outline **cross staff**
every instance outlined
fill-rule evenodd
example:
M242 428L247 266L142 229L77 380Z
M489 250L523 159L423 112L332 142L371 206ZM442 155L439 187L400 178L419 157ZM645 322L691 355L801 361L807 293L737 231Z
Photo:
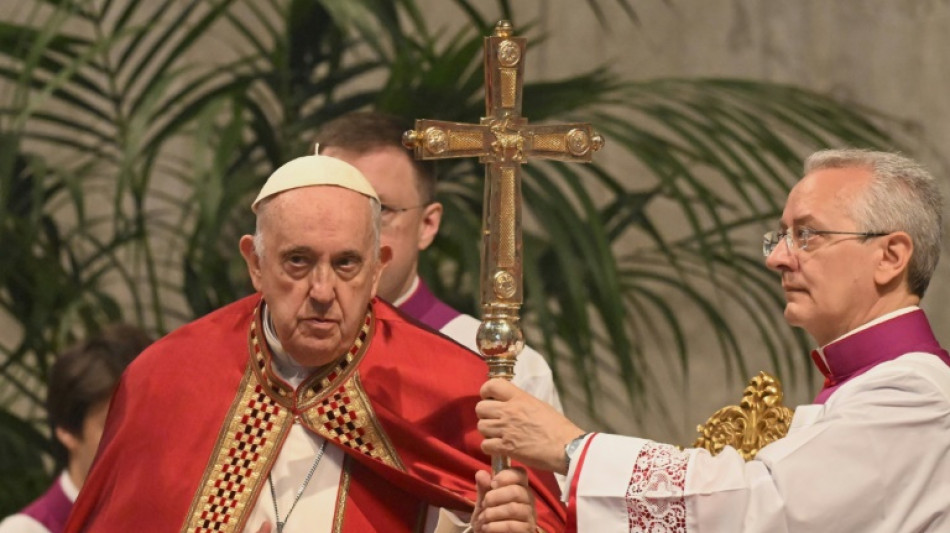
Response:
M497 22L492 36L484 38L484 59L486 116L477 124L421 119L415 121L415 129L404 133L403 144L414 151L415 158L426 160L477 156L485 168L486 178L483 210L480 285L482 317L476 340L479 351L489 366L489 377L513 378L516 358L525 344L518 313L523 300L522 274L521 187L521 165L534 157L576 162L590 162L593 153L603 146L604 140L589 124L579 123L548 125L528 125L527 119L521 116L524 63L526 39L514 36L510 21ZM492 466L495 473L510 466L506 456L492 456Z

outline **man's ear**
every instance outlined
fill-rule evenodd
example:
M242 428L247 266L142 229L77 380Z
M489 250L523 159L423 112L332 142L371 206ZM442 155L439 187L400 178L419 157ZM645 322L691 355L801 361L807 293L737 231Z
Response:
M378 262L374 276L372 290L372 295L377 296L378 285L384 268L388 265L392 258L392 250L390 246L385 245L381 245L380 249Z
M79 446L79 440L76 435L65 429L57 425L54 429L54 434L56 438L64 447L71 455Z
M423 215L419 229L418 238L418 250L424 250L430 246L438 232L440 225L443 212L443 207L441 203L433 202L423 208Z
M881 249L882 253L875 272L875 283L880 286L891 284L905 274L909 266L909 262L913 252L913 242L911 238L906 232L899 231L880 237L882 241Z
M250 235L245 235L240 239L239 246L242 255L246 263L251 280L255 290L261 291L261 279L262 275L261 266L261 261L254 248L254 238Z

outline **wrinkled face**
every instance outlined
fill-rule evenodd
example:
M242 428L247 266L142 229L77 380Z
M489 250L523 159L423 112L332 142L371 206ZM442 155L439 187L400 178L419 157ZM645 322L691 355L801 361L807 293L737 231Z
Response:
M340 187L319 186L294 189L279 194L266 203L258 216L263 242L263 258L255 253L252 236L246 234L241 241L241 250L246 260L254 287L261 292L268 306L277 335L284 349L302 366L321 366L330 364L350 348L362 326L369 302L375 294L381 270L388 256L388 249L376 257L369 200L361 194Z
M846 235L817 235L810 238L806 249L789 249L784 241L778 244L766 261L768 267L781 273L786 300L784 315L790 325L802 327L822 346L873 318L868 315L878 297L873 271L881 253L878 240ZM858 168L818 170L804 177L790 192L781 220L781 231L805 227L816 230L843 231L861 231L850 215L849 207L871 180L869 170Z
M419 253L431 244L438 230L443 206L437 203L424 205L417 185L417 181L408 150L395 147L384 147L362 154L330 147L323 150L322 154L340 159L356 167L368 179L380 198L381 204L394 210L383 209L381 239L382 246L388 246L392 251L392 259L383 272L379 285L379 297L394 302L410 288L417 272Z
M56 428L56 436L68 451L69 459L68 469L73 480L77 487L81 488L93 462L104 428L109 406L108 399L91 406L83 422L81 434L77 435L59 427Z

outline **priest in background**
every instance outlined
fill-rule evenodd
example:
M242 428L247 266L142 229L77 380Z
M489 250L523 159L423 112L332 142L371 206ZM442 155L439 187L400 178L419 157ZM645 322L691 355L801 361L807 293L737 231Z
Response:
M804 328L820 346L811 355L826 381L813 404L797 407L788 435L763 448L747 463L729 446L714 458L704 450L679 448L643 439L587 432L502 379L486 382L477 408L485 453L503 453L532 466L565 474L568 480L562 496L569 504L568 531L592 532L839 533L933 533L950 531L950 357L936 340L926 315L918 306L936 269L942 238L942 203L936 180L917 163L897 154L848 149L817 152L805 162L805 176L790 191L778 230L764 235L765 264L779 273L786 298L785 317L790 325ZM506 520L510 530L526 531L535 524L524 479L509 472L494 479L479 473L480 511L473 521L477 532Z
M46 404L54 457L57 465L63 470L46 492L22 510L0 522L0 533L62 533L79 491L83 486L94 458L102 433L109 407L109 401L121 374L131 361L151 343L149 336L138 327L122 323L113 323L107 325L99 332L69 348L57 357L50 369Z
M478 356L439 335L410 322L375 295L383 267L390 261L391 249L380 246L380 206L375 191L356 168L338 159L315 155L294 159L274 172L251 207L257 215L256 234L241 237L240 249L257 293L214 312L160 339L131 365L118 386L95 463L66 528L70 532L232 532L263 533L464 531L477 498L472 482L477 470L487 468L489 458L480 451L474 408L488 368ZM532 475L531 487L542 529L549 532L562 530L565 510L551 489L553 475Z

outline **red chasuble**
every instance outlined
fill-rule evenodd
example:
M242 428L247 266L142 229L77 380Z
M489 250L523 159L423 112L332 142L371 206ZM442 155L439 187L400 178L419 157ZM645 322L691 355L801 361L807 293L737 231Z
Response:
M65 531L164 533L242 532L294 419L346 452L333 523L333 532L419 531L428 504L470 513L474 509L474 471L489 469L488 457L481 453L475 408L488 368L477 355L436 333L420 328L380 300L373 301L355 346L332 367L313 375L294 391L273 374L259 316L260 296L255 294L185 326L157 342L136 359L123 376L114 397L97 457ZM532 472L532 486L536 494L540 526L549 532L562 531L565 517L551 474Z

